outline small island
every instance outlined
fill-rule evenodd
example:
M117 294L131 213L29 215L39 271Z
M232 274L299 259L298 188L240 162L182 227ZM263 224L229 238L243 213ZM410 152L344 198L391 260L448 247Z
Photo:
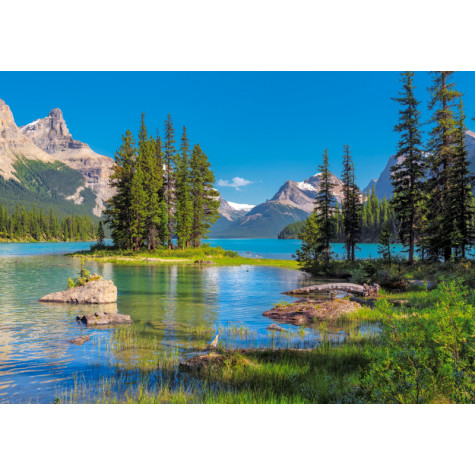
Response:
M76 304L107 304L117 302L117 288L112 281L103 279L102 277L96 274L91 274L84 266L84 261L82 258L79 277L73 280L70 278L68 284L68 289L46 295L38 300L41 302L61 303Z

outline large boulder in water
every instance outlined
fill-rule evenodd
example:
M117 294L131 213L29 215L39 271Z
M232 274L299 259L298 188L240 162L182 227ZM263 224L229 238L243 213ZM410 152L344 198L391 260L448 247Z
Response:
M101 280L88 281L88 283L74 287L69 288L64 291L49 294L43 297L38 301L42 302L51 302L77 304L100 304L113 303L117 302L117 288L111 280Z

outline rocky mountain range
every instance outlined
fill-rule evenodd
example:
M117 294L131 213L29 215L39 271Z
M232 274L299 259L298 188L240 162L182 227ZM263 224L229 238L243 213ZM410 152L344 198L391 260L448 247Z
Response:
M22 134L20 130L15 123L12 112L7 104L0 98L0 175L5 180L11 180L19 182L19 178L15 175L15 162L21 157L27 157L28 159L35 160L45 163L54 163L54 158L47 154Z
M299 182L289 180L284 183L273 197L265 202L255 206L248 210L242 208L240 216L236 211L232 212L228 211L222 200L220 208L221 217L212 227L210 237L217 238L275 238L286 225L306 218L314 210L314 202L320 186L320 175L318 173L303 181ZM343 196L343 184L335 175L331 174L331 180L334 185L333 193L336 200L341 203Z
M391 182L391 167L396 164L396 156L392 154L389 158L384 169L377 179L372 179L364 190L367 194L374 187L376 195L381 199L385 196L388 198L393 194L393 188ZM469 169L475 175L475 133L468 130L465 133L465 142L468 153L468 159L470 163Z
M96 194L96 205L92 211L96 216L100 216L104 208L104 202L113 195L113 189L109 187L109 180L114 162L113 158L97 154L86 144L73 139L60 109L54 108L46 118L36 120L20 128L21 133L53 158L80 172L85 178L85 187L89 188ZM74 194L76 202L81 199L80 194L82 190L78 188Z
M12 209L17 203L29 207L33 205L44 209L53 208L56 212L72 214L87 214L100 216L104 208L104 201L113 195L113 191L107 183L112 170L113 159L96 153L86 144L72 138L60 109L53 109L46 118L40 119L19 128L16 124L11 109L0 99L0 202Z
M70 214L87 214L100 216L104 208L104 203L114 192L108 184L114 162L112 158L95 153L87 144L74 139L69 130L60 109L55 108L47 116L20 127L16 125L10 108L0 98L0 202L10 208L14 208L17 204L24 205L28 208L34 205L43 209L53 208L57 211ZM320 175L318 173L302 181L287 180L271 199L256 206L229 202L220 197L220 218L211 228L210 238L275 238L286 225L307 218L314 208L314 202L320 186ZM379 177L368 184L364 191L369 191L373 186L379 198L392 196L392 188L390 180L391 168L396 162L395 156L391 156ZM471 171L475 174L475 133L467 130L466 139ZM335 175L331 175L335 200L341 203L343 196L342 182Z

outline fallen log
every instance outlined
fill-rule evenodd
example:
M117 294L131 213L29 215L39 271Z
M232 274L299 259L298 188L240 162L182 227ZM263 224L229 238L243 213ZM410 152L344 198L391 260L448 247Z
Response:
M329 291L327 292L336 291L341 291L353 294L357 294L366 297L378 295L380 287L379 284L368 285L368 284L361 285L348 283L330 283L328 284L321 284L295 289L284 293L289 295L300 294L308 294Z

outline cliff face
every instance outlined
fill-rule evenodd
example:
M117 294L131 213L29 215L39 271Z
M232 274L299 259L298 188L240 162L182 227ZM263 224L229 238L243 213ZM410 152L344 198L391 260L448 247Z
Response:
M13 115L9 107L4 101L0 99L0 176L7 180L19 181L15 173L14 163L18 160L24 158L41 161L47 163L52 163L55 159L36 146L29 138L24 136L16 125L14 121Z
M112 196L114 191L109 185L109 180L114 162L112 158L97 154L87 144L74 140L63 117L62 111L56 108L52 110L46 118L37 120L20 128L21 133L49 155L52 159L61 161L70 167L78 171L84 176L86 187L90 188L97 196L95 205L93 213L100 216L104 207L104 202Z

